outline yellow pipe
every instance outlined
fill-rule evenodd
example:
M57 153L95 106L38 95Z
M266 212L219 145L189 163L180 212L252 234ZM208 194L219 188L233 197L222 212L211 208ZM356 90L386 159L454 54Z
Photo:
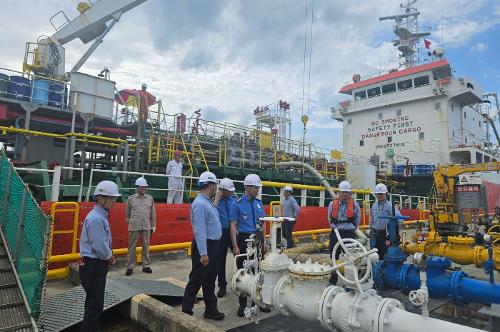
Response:
M404 243L401 248L407 253L411 254L419 252L431 255L436 255L450 258L453 262L464 265L473 264L480 268L488 259L488 248L481 246L472 246L474 241L472 238L462 237L448 237L448 243L435 242L431 241L424 241L420 243ZM495 269L500 271L500 247L496 246L493 246L493 259Z
M30 130L28 130L12 127L0 126L0 130L5 134L6 132L19 133L30 135L38 136L42 136L58 138L64 139L66 138L62 135L58 134L48 133Z
M263 186L280 187L290 186L294 189L302 189L313 190L324 191L327 189L326 188L322 186L297 184L280 182L268 181L261 181ZM362 194L369 194L372 193L368 190L363 190L353 189L352 191L353 193ZM334 190L337 191L336 187Z
M150 252L162 251L175 250L180 250L184 249L187 250L189 256L191 253L191 242L183 242L181 243L176 243L156 245L150 246ZM49 263L68 262L75 261L80 259L80 253L75 253L73 254L69 254L57 255L49 257ZM121 248L119 249L114 249L113 252L114 255L126 255L129 249L125 248ZM137 254L142 254L142 247L137 247L136 250Z
M61 268L49 270L47 272L47 277L49 280L66 279L69 275L69 268L67 267L63 268Z
M84 138L94 139L107 141L119 143L127 143L127 141L122 139L113 138L104 136L93 135L80 133L71 132L63 135L63 136L68 137L72 137L72 136Z

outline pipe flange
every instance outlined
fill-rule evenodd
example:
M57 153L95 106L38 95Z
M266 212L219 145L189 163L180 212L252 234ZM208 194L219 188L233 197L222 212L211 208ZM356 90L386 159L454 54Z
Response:
M293 261L285 255L283 254L270 253L266 257L260 264L260 269L264 271L274 272L279 271L283 271L287 269L288 267Z
M333 271L333 267L325 264L319 264L318 262L312 263L310 259L305 263L298 262L292 263L287 267L291 275L298 278L317 279L322 279L330 276L332 271Z
M395 299L389 298L381 298L381 301L378 303L377 307L377 311L380 315L377 315L379 321L374 323L378 326L378 331L384 331L384 325L389 324L389 319L388 321L387 317L394 309L398 308L402 310L405 310L404 305L399 301Z
M276 309L281 313L286 316L290 316L292 314L291 313L286 307L283 303L283 300L285 289L288 285L292 283L292 278L289 276L283 276L283 277L279 279L275 286L274 292L273 295L273 302L275 306Z
M336 295L346 291L342 287L334 286L328 286L323 292L319 302L319 313L318 320L321 322L322 326L330 330L335 329L333 322L331 318L331 312L332 304L333 300Z
M426 259L427 267L430 268L434 267L435 268L439 268L444 270L451 267L451 261L449 258L440 256L432 256Z
M373 265L372 271L374 286L377 290L382 290L384 289L383 270L384 265L384 261L379 261Z
M268 306L263 302L262 295L262 287L263 273L259 272L253 282L250 295L253 300L259 307L263 308L267 308Z
M458 304L464 304L465 302L463 298L460 293L460 285L461 281L464 277L468 277L466 273L462 271L455 271L451 274L450 279L450 289L451 297L454 302Z
M233 291L237 296L241 296L245 295L241 290L238 285L241 281L243 277L247 274L245 270L246 269L240 269L236 271L231 280L231 287Z

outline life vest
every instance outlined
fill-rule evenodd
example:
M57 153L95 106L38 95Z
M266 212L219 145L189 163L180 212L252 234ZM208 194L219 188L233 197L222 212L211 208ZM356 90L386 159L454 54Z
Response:
M335 224L342 223L351 223L355 226L354 215L354 200L353 198L349 198L347 202L347 207L346 214L347 220L338 221L339 205L339 199L335 198L333 202L332 210L331 215L332 222Z

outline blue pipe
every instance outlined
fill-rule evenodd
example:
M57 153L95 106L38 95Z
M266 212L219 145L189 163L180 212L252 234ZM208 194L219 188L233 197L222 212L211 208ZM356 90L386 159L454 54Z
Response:
M469 278L465 272L461 271L448 272L447 269L451 267L451 260L443 257L434 256L427 258L427 285L430 298L451 298L454 302L459 304L470 303L480 303L485 304L500 303L500 285L484 280L480 280ZM420 269L416 265L396 262L380 261L374 264L373 275L375 284L378 289L400 289L406 294L413 290L420 289Z

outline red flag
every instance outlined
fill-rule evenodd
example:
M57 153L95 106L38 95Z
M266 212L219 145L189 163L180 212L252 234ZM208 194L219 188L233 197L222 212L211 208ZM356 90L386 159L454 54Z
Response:
M424 39L424 44L426 49L430 49L431 41Z

